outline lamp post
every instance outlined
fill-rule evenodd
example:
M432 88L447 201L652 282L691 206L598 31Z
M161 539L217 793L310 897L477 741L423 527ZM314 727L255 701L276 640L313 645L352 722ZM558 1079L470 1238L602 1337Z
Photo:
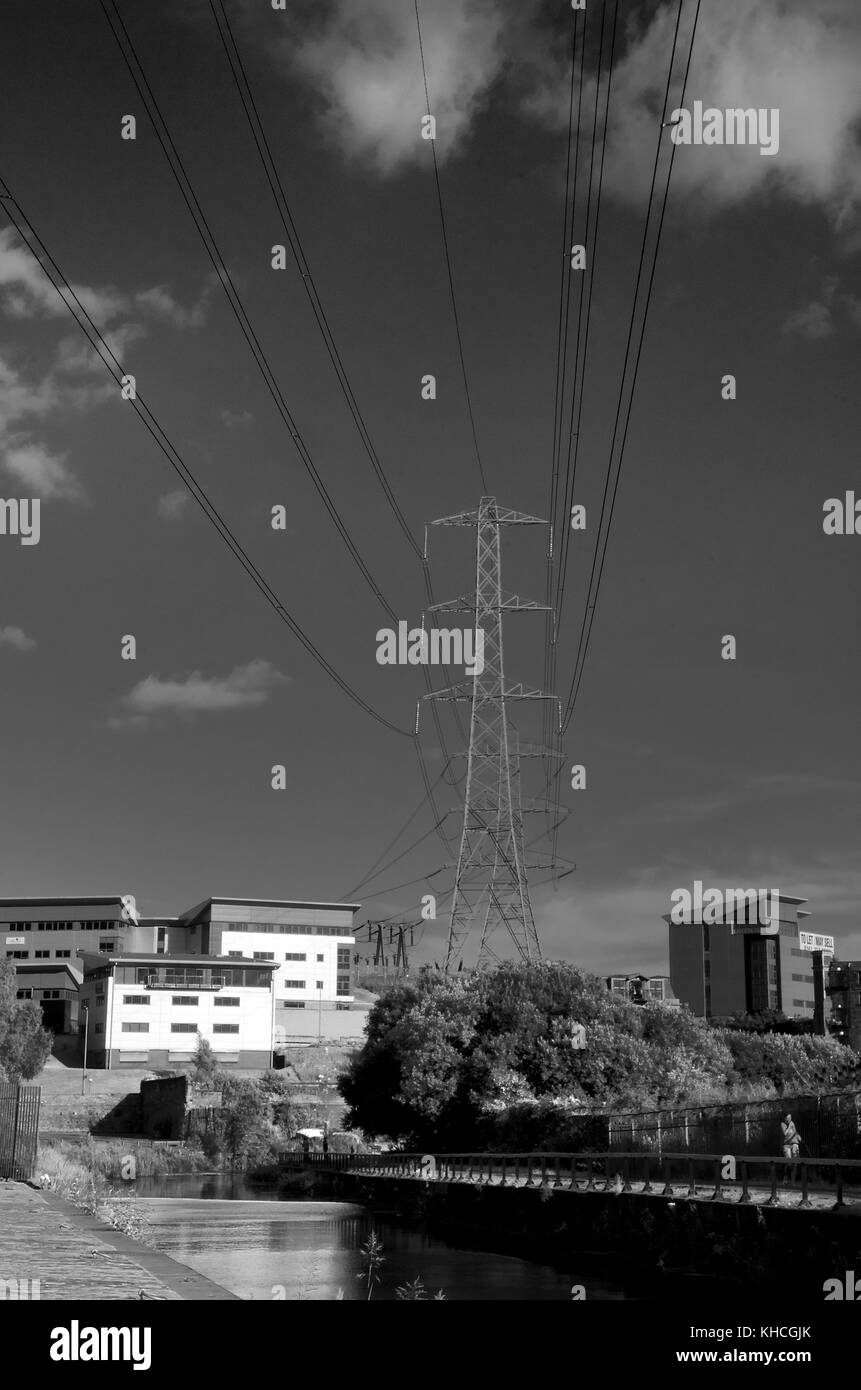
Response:
M83 1001L81 1006L84 1016L84 1023L85 1027L84 1036L83 1062L82 1075L82 1097L85 1093L87 1057L88 1031L88 1019L89 1005L87 1001Z
M322 1033L322 1004L323 982L318 980L318 1046L321 1041Z

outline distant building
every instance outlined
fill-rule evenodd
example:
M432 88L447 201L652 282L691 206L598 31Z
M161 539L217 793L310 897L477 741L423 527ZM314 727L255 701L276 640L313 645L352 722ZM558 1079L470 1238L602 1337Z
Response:
M861 1052L861 961L842 961L830 960L826 980L826 990L831 1000L831 1031L838 1041L850 1047L857 1052Z
M82 960L103 955L107 960L160 958L177 970L191 956L267 965L272 1004L269 1039L262 1048L258 1038L228 1050L267 1056L290 1043L361 1038L370 1005L352 994L354 921L359 904L211 897L176 917L139 917L129 896L116 894L81 897L0 899L0 948L15 963L19 998L32 998L41 1004L44 1025L57 1034L79 1032L78 998L82 988ZM156 1028L157 1044L130 1046L123 1025L147 1020L117 1015L119 1026L111 1044L93 1048L94 1064L116 1065L113 1058L135 1052L174 1053L185 1050ZM210 1011L207 992L198 992L200 1032L209 1037L204 1025L221 1021ZM87 965L91 979L95 967Z
M87 1063L95 1068L115 1069L123 1066L165 1068L189 1063L195 1053L198 1032L209 1042L220 1066L236 1065L247 1069L271 1067L276 963L259 961L254 964L228 961L223 958L187 953L164 955L128 952L121 955L85 954L82 959L83 980L80 992L80 1008L87 1011Z
M669 929L670 976L675 994L698 1016L709 1018L742 1013L780 1012L788 1017L810 1021L815 1032L825 1033L825 995L824 964L835 952L834 938L815 935L804 929L804 921L811 915L800 906L808 900L781 894L777 898L777 927L733 916L709 925L701 921L674 922L669 914L664 917Z
M624 998L633 1003L642 1005L655 1002L665 1003L677 1006L679 1002L673 993L669 976L658 975L649 977L641 974L613 975L606 977L607 988L615 996Z

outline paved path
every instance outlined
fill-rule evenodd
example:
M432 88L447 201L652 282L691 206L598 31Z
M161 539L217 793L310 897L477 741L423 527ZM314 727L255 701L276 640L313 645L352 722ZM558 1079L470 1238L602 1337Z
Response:
M152 1250L107 1227L90 1214L49 1193L42 1192L20 1182L0 1181L0 1280L40 1280L40 1300L140 1300L145 1298L163 1300L233 1300L236 1296L164 1254Z

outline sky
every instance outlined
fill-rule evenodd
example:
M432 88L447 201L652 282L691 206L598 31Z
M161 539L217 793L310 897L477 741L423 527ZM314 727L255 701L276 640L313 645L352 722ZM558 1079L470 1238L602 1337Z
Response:
M415 959L440 959L460 828L463 760L436 790L450 849L434 834L410 735L424 686L416 668L378 665L376 632L392 624L325 509L237 325L101 7L6 0L0 20L5 85L0 175L198 481L285 606L337 671L399 734L348 699L277 618L154 444L4 212L0 211L0 497L41 499L39 544L0 534L0 756L4 786L0 895L132 892L142 913L174 915L211 894L362 903L361 918L417 917L423 893L439 894L439 916L424 927ZM836 936L840 955L861 956L857 601L861 539L823 533L823 504L859 487L857 387L861 336L861 14L853 0L702 0L684 105L778 109L780 148L677 145L619 484L586 663L562 752L587 771L558 839L564 880L534 871L531 890L543 953L597 971L666 971L669 894L691 884L774 888L809 900L811 929ZM431 110L468 389L489 493L505 506L549 517L571 67L573 9L558 0L423 0L420 9L430 108L424 94L414 9L409 0L225 0L227 13L325 312L378 457L411 531L422 541L425 522L478 506L481 491L449 295L431 150L420 123ZM285 238L207 0L181 6L119 0L119 11L284 399L355 547L396 616L418 625L426 599L421 565L396 522L346 408L295 264L273 270L271 248ZM594 555L656 143L664 179L674 132L660 125L678 4L621 0L615 39L599 229L586 243L594 278L573 500L586 507L587 530L571 533L555 676L561 699L569 692ZM614 8L596 0L588 0L574 225L583 230L597 73L599 148ZM547 532L530 527L503 532L504 586L544 602ZM430 569L438 601L466 592L474 581L474 532L431 530ZM540 687L544 668L544 619L520 614L506 621L506 675ZM680 93L696 0L683 0L671 93ZM420 728L431 779L445 766L426 707ZM449 707L441 713L449 752L459 743ZM721 399L724 374L736 376L736 400ZM736 636L736 660L721 659L724 635ZM426 374L437 378L436 400L421 399ZM136 116L136 139L121 138L124 116ZM579 285L573 274L570 369ZM523 791L542 791L530 768Z

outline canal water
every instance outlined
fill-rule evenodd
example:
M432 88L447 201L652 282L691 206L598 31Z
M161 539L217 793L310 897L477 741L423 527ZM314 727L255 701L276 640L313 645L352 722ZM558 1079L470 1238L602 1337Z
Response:
M374 1231L382 1246L381 1282L374 1287L373 1301L395 1300L395 1289L420 1276L430 1298L441 1288L449 1301L538 1301L571 1300L572 1283L583 1284L587 1300L622 1299L622 1291L580 1270L564 1270L502 1254L484 1252L456 1244L420 1224L401 1220L395 1213L372 1212L359 1204L294 1197L280 1198L274 1192L251 1186L241 1176L219 1175L188 1175L138 1180L132 1201L150 1226L159 1249L246 1300L357 1300L367 1298L367 1285L356 1277L363 1271L361 1247Z

